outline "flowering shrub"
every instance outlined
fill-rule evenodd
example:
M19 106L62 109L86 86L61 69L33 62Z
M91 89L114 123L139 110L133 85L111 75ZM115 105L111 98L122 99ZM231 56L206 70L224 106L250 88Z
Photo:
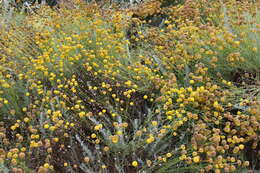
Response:
M0 78L0 169L4 172L88 172L226 172L243 171L260 167L258 157L260 153L258 145L259 141L260 117L259 78L260 61L259 46L260 16L257 2L218 1L188 0L166 5L164 1L149 1L127 8L116 7L111 9L101 7L95 3L86 3L76 0L70 8L61 7L58 11L47 7L39 9L36 15L23 16L19 13L1 27L0 44ZM242 83L235 83L232 75L238 72L254 81L242 88ZM160 16L159 25L151 25L156 16ZM248 157L252 154L256 157Z

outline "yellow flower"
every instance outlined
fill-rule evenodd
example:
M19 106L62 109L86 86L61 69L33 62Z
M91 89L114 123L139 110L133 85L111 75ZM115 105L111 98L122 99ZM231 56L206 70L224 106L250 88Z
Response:
M239 147L239 149L243 150L244 149L244 145L242 144L240 144Z
M132 164L133 167L137 167L138 166L138 162L137 161L133 161Z
M152 121L152 126L157 126L158 122L157 124L157 121Z
M45 163L44 166L44 168L48 168L47 169L51 166L47 163Z
M25 121L26 123L29 122L29 118L27 117L25 117L24 119L24 123Z
M166 154L167 158L171 157L173 155L170 153L168 153Z
M193 161L196 163L198 163L200 160L200 156L195 156L197 157L193 157Z
M93 133L92 135L91 133L91 138L96 138L97 137L95 133Z
M111 141L114 143L118 143L119 139L118 135L112 135L114 136L110 136Z
M252 51L257 52L257 48L255 46L254 48L253 46Z
M98 125L97 124L94 128L94 130L98 131L99 130L104 126L101 124Z
M59 140L60 139L56 137L52 139L55 141L53 142L58 142Z
M116 132L117 135L122 135L123 133L123 132L119 130L119 131Z
M102 149L106 152L109 150L109 147L106 146Z
M16 126L11 126L11 130L13 130L13 132L16 128Z
M52 131L53 131L57 128L55 126L51 126L49 129Z
M49 127L48 123L47 125L46 123L44 126L45 129L48 129Z
M152 143L154 141L154 137L150 136L146 141L148 144Z
M79 104L75 105L75 109L79 109L81 107L78 105Z
M80 118L84 117L86 113L84 112L80 112L79 115Z

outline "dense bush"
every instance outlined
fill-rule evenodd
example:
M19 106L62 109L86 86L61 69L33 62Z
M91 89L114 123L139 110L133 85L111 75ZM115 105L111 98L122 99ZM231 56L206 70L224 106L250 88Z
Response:
M93 3L88 3L74 0L70 8L61 6L58 10L43 6L32 15L15 14L7 21L4 15L1 19L0 50L0 122L0 169L4 172L87 172L124 172L128 173L135 172L240 172L259 168L260 98L259 94L260 48L260 16L257 2L186 0L172 3L154 0L126 8L112 3L110 8Z

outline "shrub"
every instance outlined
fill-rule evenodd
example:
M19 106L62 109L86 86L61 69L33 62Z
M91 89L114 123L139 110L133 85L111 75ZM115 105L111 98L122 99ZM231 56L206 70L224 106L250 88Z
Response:
M3 171L22 172L173 172L230 172L246 170L253 160L247 157L248 153L259 153L258 145L259 139L259 97L251 97L247 89L237 88L227 76L232 72L241 69L247 71L259 69L257 44L249 41L252 35L256 36L259 16L251 7L256 7L255 3L219 2L207 2L196 0L177 5L164 7L157 1L148 2L136 9L105 9L93 3L74 2L74 8L61 8L57 11L47 7L39 9L36 15L27 15L17 14L1 28L0 105L0 134L1 142L0 166ZM159 27L151 26L146 19L147 15L159 13L166 15ZM243 10L250 19L241 18L229 12L231 5L237 9L241 8L247 5ZM152 3L161 6L156 11ZM227 17L232 19L227 29ZM254 96L258 94L258 89L254 87ZM222 14L224 18L216 18L217 14ZM144 12L139 9L148 7ZM130 27L135 32L128 32ZM253 28L255 32L248 32ZM252 37L257 41L258 37Z

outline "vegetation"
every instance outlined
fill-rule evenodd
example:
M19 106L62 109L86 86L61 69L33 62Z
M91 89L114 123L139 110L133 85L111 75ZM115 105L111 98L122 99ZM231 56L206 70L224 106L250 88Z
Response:
M90 2L75 0L58 4L58 8L46 6L35 7L36 4L21 8L25 1L16 1L17 6L3 4L0 20L0 172L27 173L35 172L39 173L58 172L76 173L80 172L93 173L102 172L138 173L154 172L163 173L216 172L246 172L260 169L259 155L260 123L260 3L254 1L216 0L185 0L181 1L159 0L149 0L142 2Z

